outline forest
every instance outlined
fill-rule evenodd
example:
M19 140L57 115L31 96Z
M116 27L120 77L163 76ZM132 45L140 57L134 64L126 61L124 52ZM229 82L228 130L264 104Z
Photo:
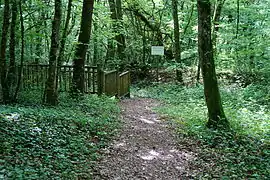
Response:
M270 17L270 0L0 0L0 175L0 179L192 179L270 179Z

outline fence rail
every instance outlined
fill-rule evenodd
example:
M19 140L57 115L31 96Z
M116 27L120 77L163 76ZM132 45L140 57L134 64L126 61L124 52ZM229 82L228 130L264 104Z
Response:
M23 89L44 89L45 87L46 81L48 77L48 71L49 65L26 65L24 66L23 67L23 72L22 85ZM58 80L58 88L60 92L68 92L70 91L72 86L73 70L73 66L65 65L64 66L60 66L57 68ZM85 80L85 93L97 93L98 82L97 81L97 67L95 66L85 66L85 72L84 76Z
M84 71L84 87L85 93L92 93L105 94L111 96L116 96L120 97L125 96L129 96L130 92L130 73L129 71L119 74L117 70L109 71L102 71L100 67L94 66L85 66ZM49 65L43 65L37 64L39 65L24 65L22 73L22 89L24 90L33 89L37 89L44 90L48 76ZM71 91L72 86L73 70L73 66L66 65L57 67L58 80L57 82L59 92L67 92Z
M105 94L111 96L115 95L119 97L125 96L129 96L130 92L130 73L129 71L119 74L117 70L109 71L103 71L100 67L94 66L85 66L84 71L84 85L85 93L92 93ZM44 90L48 76L49 65L24 65L22 73L22 89L39 89ZM58 79L57 84L58 82L58 88L59 92L67 92L71 91L72 86L73 72L73 66L68 65L64 65L57 68Z

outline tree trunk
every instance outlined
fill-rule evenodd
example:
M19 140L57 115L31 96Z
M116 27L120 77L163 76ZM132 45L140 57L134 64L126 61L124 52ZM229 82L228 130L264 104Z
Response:
M110 12L111 13L112 25L113 33L117 34L117 28L116 24L117 20L117 14L115 0L108 0L109 4ZM116 48L114 43L113 40L114 39L108 39L107 52L106 56L106 60L105 64L107 64L107 62L113 61L115 57L116 52ZM113 38L117 41L116 37Z
M217 44L216 40L217 38L217 33L219 29L219 23L220 19L223 6L226 0L217 0L215 10L214 9L213 22L214 20L213 25L212 31L213 41L212 39L215 49Z
M124 64L125 64L124 60L125 58L125 54L124 52L126 47L125 42L125 37L123 33L122 32L122 26L121 26L123 18L122 7L122 5L121 0L117 0L115 1L116 5L117 19L118 25L118 29L117 27L118 31L120 28L120 30L116 36L117 46L117 53L120 60L121 60L120 69L123 69Z
M66 41L68 34L69 23L71 18L72 1L73 0L69 0L68 2L68 6L66 19L64 28L63 30L60 44L59 53L57 60L57 67L62 65L64 61L63 57L64 59L65 47ZM59 72L57 69L57 76L56 74L57 78L56 79L60 78L59 77ZM58 79L56 82L56 86L58 89Z
M3 101L5 102L8 98L8 90L6 84L6 75L7 71L6 58L6 52L7 44L8 32L10 21L9 23L10 13L9 0L5 0L4 3L5 7L4 5L3 23L2 28L2 34L0 48L0 79L1 84L0 89L0 102Z
M172 11L174 26L174 42L175 56L175 60L180 66L181 67L177 67L176 72L176 78L181 84L183 81L182 73L181 56L180 37L179 28L178 10L178 1L176 0L172 0Z
M60 43L60 47L58 59L58 65L62 65L64 56L65 48L66 41L68 34L68 30L71 17L72 1L73 0L69 0L68 2L68 6L66 19L64 28L62 34L61 42Z
M113 32L116 34L114 38L116 40L117 44L116 52L115 49L115 48L112 42L108 42L108 54L107 52L108 58L106 59L113 59L115 55L115 51L116 53L117 51L117 57L119 58L120 62L120 69L123 69L125 62L124 63L125 56L125 52L124 54L125 48L125 37L121 30L122 29L121 22L123 20L122 5L121 0L108 0L111 13L111 18L113 22L112 27L113 25Z
M98 25L96 21L93 23L94 29L95 34L94 32L93 43L94 47L93 48L94 52L93 53L93 60L92 65L95 65L93 66L97 65L99 57L99 52L98 41L97 37L98 37L97 31L98 33Z
M7 77L7 86L8 92L7 96L10 102L11 100L11 98L13 98L15 90L16 79L16 73L15 64L16 58L15 54L16 40L16 36L15 32L16 30L17 12L17 2L15 1L13 1L12 6L12 17L10 31L10 43L9 47L10 59L9 69Z
M61 0L55 0L55 10L54 19L52 23L51 45L50 51L49 64L48 77L46 85L45 94L45 103L51 105L55 105L58 103L58 99L56 83L57 79L56 73L57 69L57 56L59 48L60 24L61 26Z
M41 34L44 32L42 32L45 26L41 26L43 25L43 22L39 22L39 26L35 27L36 32L35 41L35 59L34 63L37 64L41 63L40 62L41 57L43 53L43 43L42 45L43 39ZM45 19L43 9L40 14L37 15L37 18L41 19Z
M75 54L75 57L73 61L74 66L73 79L73 85L72 92L76 94L79 93L84 93L84 69L86 54L87 51L90 38L92 21L93 8L94 4L94 0L84 0L83 3L83 7L81 21L80 33L79 36L78 43Z
M208 110L208 118L207 126L214 128L229 128L229 123L225 116L223 109L219 90L217 80L214 61L213 54L213 48L211 36L211 15L210 11L211 5L209 0L197 0L198 16L198 49L200 61L201 63L202 73L204 84L204 92L206 103Z
M214 28L213 28L216 33L219 29L219 23L220 19L223 6L224 5L226 0L218 0L217 3L216 10L215 8L214 19L213 17L214 21Z
M21 1L23 0L20 0L19 3L20 18L21 34L21 55L20 59L21 59L19 71L18 76L17 86L15 91L13 99L16 100L18 95L19 90L20 90L22 75L24 60L24 49L25 45L24 38L24 22L22 8L22 3Z

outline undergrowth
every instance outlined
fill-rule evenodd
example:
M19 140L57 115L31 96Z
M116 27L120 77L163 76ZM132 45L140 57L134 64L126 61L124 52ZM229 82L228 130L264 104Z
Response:
M26 101L12 106L0 106L0 179L91 179L91 169L100 155L99 150L105 146L110 137L116 133L119 125L118 119L119 110L115 101L105 97L99 98L94 95L90 95L78 100L73 100L67 97L62 97L59 106L53 107L44 106L40 104L33 104L35 98L30 98Z
M245 88L241 88L235 85L228 85L221 88L221 94L226 115L230 122L231 130L225 131L215 130L206 128L207 115L207 111L204 99L203 87L201 85L192 87L184 87L170 83L171 84L157 84L147 88L134 87L135 96L157 98L164 102L164 105L156 109L160 113L168 119L171 119L174 124L179 135L179 144L188 144L196 149L199 158L195 161L191 163L194 168L194 178L211 178L234 179L270 179L270 132L269 87L261 85L250 85Z

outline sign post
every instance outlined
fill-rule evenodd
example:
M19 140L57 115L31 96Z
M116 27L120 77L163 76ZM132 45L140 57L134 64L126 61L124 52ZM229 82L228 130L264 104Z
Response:
M164 55L164 46L152 46L151 49L151 55L165 56ZM156 80L159 81L159 58L156 62Z

